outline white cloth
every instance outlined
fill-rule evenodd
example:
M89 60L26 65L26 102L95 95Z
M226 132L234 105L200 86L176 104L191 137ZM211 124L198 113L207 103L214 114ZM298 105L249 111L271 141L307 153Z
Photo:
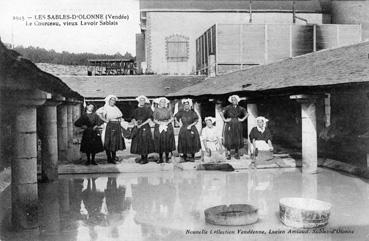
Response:
M168 127L167 124L160 124L159 127L159 133L162 133L164 130L166 132Z
M214 124L216 121L217 120L213 117L205 117L205 122L209 120Z
M159 104L159 99L161 98L155 98L154 100L153 98L153 103Z
M109 121L111 120L115 120L121 118L123 116L122 113L117 106L104 105L106 106L99 108L96 112L97 114L102 115L105 119Z
M160 104L161 101L164 100L166 104L167 107L170 102L166 97L161 97L156 99L158 104Z
M110 105L109 102L111 98L115 98L117 100L119 99L114 95L108 95L105 99L105 105L97 110L96 113L97 114L102 116L107 120L109 121L110 120L121 118L123 115L119 108L116 106L115 105L113 106Z
M266 125L266 124L269 120L262 116L260 116L256 118L256 121L263 121L264 124L263 127L259 127L258 125L256 126L259 132L263 133L265 131Z
M270 149L270 147L269 147L268 143L263 140L256 140L255 143L255 147L260 151L269 151Z
M115 106L110 106L109 102L111 98L115 98L117 100L119 99L114 95L108 95L105 99L105 105L97 110L96 113L104 118L108 121L112 120L116 120L122 118L123 114L122 113L118 107L114 105ZM105 122L102 126L102 131L101 136L102 142L104 145L105 138L106 124Z
M138 101L143 98L144 100L145 98L145 103L150 103L149 99L145 96L143 95L141 95L137 97L136 100Z
M192 99L182 99L182 104L186 102L188 102L191 107L193 106L193 104Z
M231 104L232 102L232 98L236 98L237 102L237 103L241 100L239 96L237 95L233 95L229 96L228 100Z
M105 97L104 102L105 100L105 106L107 103L108 105L111 98L117 99L115 100L118 101L118 99L116 95L109 95Z

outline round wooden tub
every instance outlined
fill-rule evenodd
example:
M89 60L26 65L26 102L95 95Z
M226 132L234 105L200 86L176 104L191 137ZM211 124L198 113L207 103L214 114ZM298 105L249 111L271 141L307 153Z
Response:
M330 215L331 204L327 202L320 201L320 200L301 198L282 198L279 203L280 213L280 218L281 222L287 226L298 228L315 228L324 226L328 224L328 220Z
M231 226L235 226L248 225L257 222L258 218L258 212L257 208L251 205L245 204L232 204L228 206L226 205L222 205L209 208L204 211L205 215L205 219L207 223L218 225Z

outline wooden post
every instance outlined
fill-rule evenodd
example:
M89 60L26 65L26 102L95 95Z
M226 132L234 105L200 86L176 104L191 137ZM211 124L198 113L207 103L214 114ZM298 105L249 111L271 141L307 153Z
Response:
M267 24L263 25L265 26L264 33L264 64L267 64L268 62L268 26Z
M316 49L317 42L316 40L317 32L316 34L317 29L317 25L315 23L313 26L313 52L316 52L317 47Z
M293 29L292 30L292 25L290 25L289 30L289 56L290 58L293 57L293 37L292 33Z

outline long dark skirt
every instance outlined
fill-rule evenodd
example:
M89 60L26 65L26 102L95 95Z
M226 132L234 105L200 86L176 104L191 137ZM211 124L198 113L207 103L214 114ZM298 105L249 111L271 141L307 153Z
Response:
M84 131L82 137L80 149L81 152L86 153L98 153L104 151L103 145L102 142L101 137L97 131L95 131L90 127L85 130Z
M126 148L124 140L122 136L122 132L121 127L119 122L108 122L106 127L105 134L105 139L104 147L106 150L114 152L114 151L123 150Z
M151 128L149 124L147 124L143 126L142 127L135 130L132 138L131 149L131 153L134 154L146 155L150 153L154 152L154 141L153 143Z
M156 125L154 131L154 136L155 152L159 153L160 154L164 152L167 153L174 151L176 149L175 146L174 130L172 124L169 124L167 130L168 131L162 131L160 134L159 129L159 125Z
M195 126L192 126L191 130L187 130L187 126L183 125L180 130L179 132L178 141L178 153L189 154L198 152L201 148L201 146L199 134Z
M243 135L243 130L242 123L238 121L239 120L234 118L229 122L225 123L224 130L224 145L228 150L231 149L239 149L243 147L244 146Z

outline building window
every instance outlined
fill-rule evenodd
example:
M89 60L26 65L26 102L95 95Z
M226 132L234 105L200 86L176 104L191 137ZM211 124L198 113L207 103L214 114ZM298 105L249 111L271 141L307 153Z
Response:
M170 62L184 62L188 61L189 55L189 38L181 35L172 35L166 38L166 53L167 61Z

